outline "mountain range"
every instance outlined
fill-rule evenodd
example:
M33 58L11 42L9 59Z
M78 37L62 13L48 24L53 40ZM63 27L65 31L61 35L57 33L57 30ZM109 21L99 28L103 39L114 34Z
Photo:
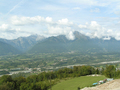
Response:
M32 36L24 37L20 37L16 39L12 40L2 39L0 39L0 41L8 44L14 47L22 52L25 52L26 51L38 42L45 39L45 37L44 36L36 35L30 35Z
M18 54L23 53L36 53L34 54L41 53L56 53L69 52L73 51L76 52L89 53L93 52L93 53L110 52L120 52L120 41L117 40L112 37L111 38L110 40L106 40L95 38L91 38L80 33L76 31L74 33L75 39L73 40L68 40L65 35L54 36L46 38L46 37L38 35L32 35L28 37L20 37L16 39L12 40L2 39L0 39L0 55Z

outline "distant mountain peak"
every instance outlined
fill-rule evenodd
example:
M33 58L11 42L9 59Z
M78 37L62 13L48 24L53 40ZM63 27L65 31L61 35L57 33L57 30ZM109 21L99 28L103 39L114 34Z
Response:
M35 34L33 35L31 35L27 38L32 38L37 40L35 41L39 41L44 39L47 38L41 35Z
M27 37L20 37L16 39L10 40L4 39L0 39L0 41L4 42L11 45L21 51L25 51L24 52L30 48L38 42L43 40L46 38L43 36L39 35L35 34L37 35L31 35Z
M75 30L73 34L75 35L75 39L80 39L78 40L82 39L87 40L89 38L83 34L79 33L81 32L76 31Z

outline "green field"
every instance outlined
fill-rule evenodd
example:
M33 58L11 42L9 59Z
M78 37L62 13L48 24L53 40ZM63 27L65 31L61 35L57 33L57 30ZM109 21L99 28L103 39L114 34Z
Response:
M85 87L90 86L94 83L100 80L102 80L106 78L105 76L82 76L80 77L71 79L64 81L61 82L57 84L52 87L52 90L78 90L78 87L82 88Z

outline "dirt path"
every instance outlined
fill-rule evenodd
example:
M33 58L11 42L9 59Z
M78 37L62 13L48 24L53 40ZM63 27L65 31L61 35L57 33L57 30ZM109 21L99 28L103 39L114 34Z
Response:
M117 79L112 81L96 86L97 87L86 87L80 90L120 90L120 79Z

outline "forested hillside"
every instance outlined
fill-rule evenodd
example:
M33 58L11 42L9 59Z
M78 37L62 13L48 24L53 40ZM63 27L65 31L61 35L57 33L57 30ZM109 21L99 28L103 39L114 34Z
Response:
M6 43L0 41L0 55L9 55L16 54L20 54L21 52L12 46Z
M73 69L67 68L57 70L59 71L47 72L43 72L37 75L32 75L26 78L22 76L18 77L13 77L12 79L12 77L8 75L3 75L5 76L0 77L0 90L48 90L52 86L59 82L60 79L71 78L83 76L88 75L95 74L99 74L104 75L109 78L119 78L120 76L120 70L116 70L115 67L116 66L110 65L108 66L105 67L107 68L101 68L103 69L97 68L95 68L91 66L74 66Z

